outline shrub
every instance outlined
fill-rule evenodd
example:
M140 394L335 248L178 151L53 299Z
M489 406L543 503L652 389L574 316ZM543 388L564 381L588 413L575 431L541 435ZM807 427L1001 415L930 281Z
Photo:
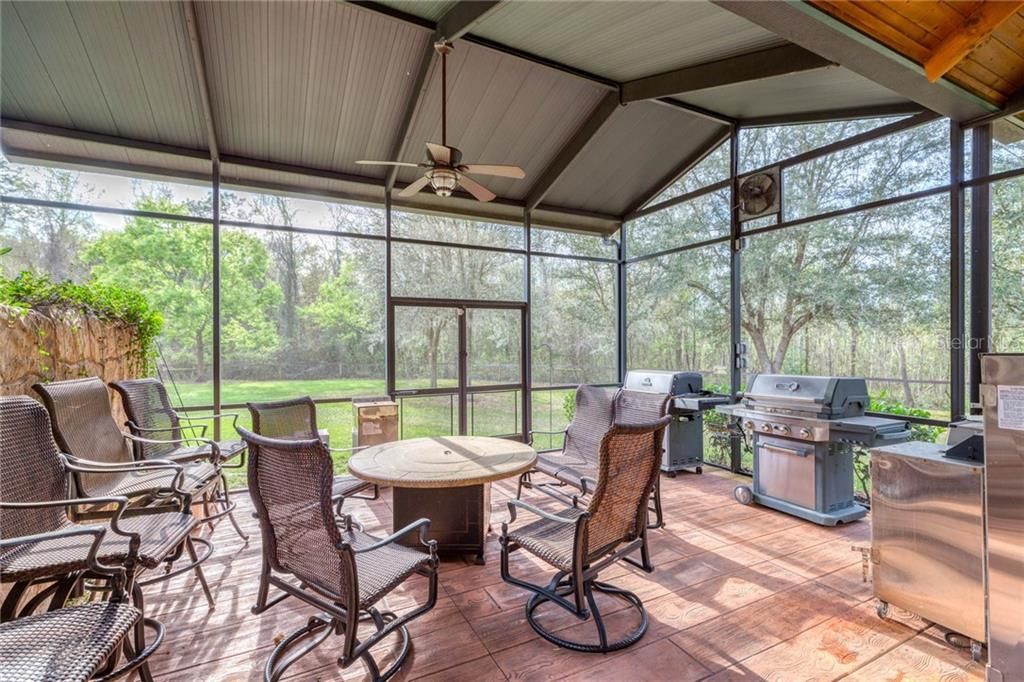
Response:
M0 303L22 310L36 309L51 306L61 306L78 309L101 319L122 322L135 328L143 360L148 371L155 356L155 341L164 322L160 313L152 309L146 299L138 292L114 286L101 285L96 283L76 284L68 281L56 283L45 275L24 271L12 279L0 278Z

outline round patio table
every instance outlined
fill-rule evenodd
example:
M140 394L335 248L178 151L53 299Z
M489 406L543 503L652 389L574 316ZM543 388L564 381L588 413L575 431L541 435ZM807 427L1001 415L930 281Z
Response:
M348 463L349 472L362 480L393 488L393 531L423 517L431 519L429 538L437 540L439 551L447 553L475 553L477 563L483 564L485 541L489 526L491 482L519 475L533 468L538 456L533 448L520 442L497 438L469 436L449 436L405 440L373 446L354 454ZM418 547L418 537L404 537L399 541L409 546Z

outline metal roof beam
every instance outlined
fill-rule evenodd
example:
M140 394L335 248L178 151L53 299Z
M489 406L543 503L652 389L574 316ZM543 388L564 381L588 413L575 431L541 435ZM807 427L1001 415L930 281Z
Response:
M206 75L205 62L200 33L193 0L184 0L183 5L186 23L188 31L193 64L198 85L200 98L207 130L207 134L210 157L214 163L219 162L219 150L210 96L210 92Z
M990 123L1003 118L1014 116L1018 114L1024 113L1024 88L1021 88L1011 95L1007 100L1002 108L998 111L975 118L965 123L963 127L966 129L973 128Z
M913 102L904 103L826 110L745 118L739 121L740 127L745 128L774 126L852 120L917 114L926 110L920 105Z
M105 134L66 128L7 118L3 118L0 122L2 128L58 137L86 142L164 154L207 160L211 158L208 151L164 144L124 138Z
M725 125L733 125L737 123L736 119L717 112L671 98L666 97L649 100L650 102L674 108L713 122Z
M921 67L901 55L804 2L791 2L780 0L712 0L717 6L744 18L806 49L814 52L927 108L959 121L963 121L992 112L997 107L944 79L935 84L929 83Z
M501 0L462 0L450 8L437 22L436 31L442 40L453 41L462 37L499 6Z
M618 90L618 84L614 81L559 62L478 36L465 33L460 38L465 41L504 54L511 56L585 80L606 90ZM437 30L439 24L370 0L346 0L352 5L366 10L385 15L404 22L432 30Z
M598 104L587 119L543 171L530 189L524 202L526 210L531 211L538 206L552 187L564 173L575 158L580 154L613 114L621 106L618 92L609 92Z
M730 137L731 129L726 127L725 129L711 136L695 150L684 158L679 164L635 200L623 215L623 222L633 219L643 207L658 196L684 175L695 167Z
M393 161L402 161L407 149L413 123L424 99L428 83L427 79L435 52L433 45L438 34L434 33L428 41L421 54L419 66L414 79L410 98L403 113L399 128L391 154L386 160ZM399 170L399 166L390 166L387 171L384 184L387 191L391 190L394 186Z
M741 83L832 66L832 62L814 53L795 45L784 45L694 66L679 69L622 83L622 99L624 103L670 96L705 89Z
M464 36L467 32L500 4L500 0L492 1L477 1L463 0L452 7L441 17L422 52L410 96L403 113L394 147L388 160L401 161L407 151L411 130L426 93L430 68L435 54L434 43L440 40L453 41ZM385 186L389 192L394 187L399 169L396 165L388 169L385 179Z

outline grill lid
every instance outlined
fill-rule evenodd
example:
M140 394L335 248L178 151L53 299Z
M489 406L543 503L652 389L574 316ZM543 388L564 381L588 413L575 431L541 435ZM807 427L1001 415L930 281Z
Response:
M693 372L642 370L628 370L622 388L667 394L673 396L688 394L701 393L703 386L703 378L701 374Z
M798 415L826 419L862 416L871 403L864 378L846 377L800 376L769 374L762 374L751 377L748 389L743 395L743 403L748 407L767 412Z

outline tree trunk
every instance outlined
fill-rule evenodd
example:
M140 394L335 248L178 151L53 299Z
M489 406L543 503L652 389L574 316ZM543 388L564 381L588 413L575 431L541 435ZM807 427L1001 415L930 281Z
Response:
M427 330L428 344L428 363L430 374L430 388L438 388L438 360L440 331L432 321Z
M851 325L850 344L850 353L849 376L857 376L857 358L859 339L859 330L855 325Z
M196 331L194 342L194 350L196 362L196 370L195 372L197 381L203 381L205 377L205 359L204 334L203 327Z
M905 405L911 408L915 406L914 398L909 380L906 353L902 342L900 342L897 347L899 359L900 376L902 387Z

